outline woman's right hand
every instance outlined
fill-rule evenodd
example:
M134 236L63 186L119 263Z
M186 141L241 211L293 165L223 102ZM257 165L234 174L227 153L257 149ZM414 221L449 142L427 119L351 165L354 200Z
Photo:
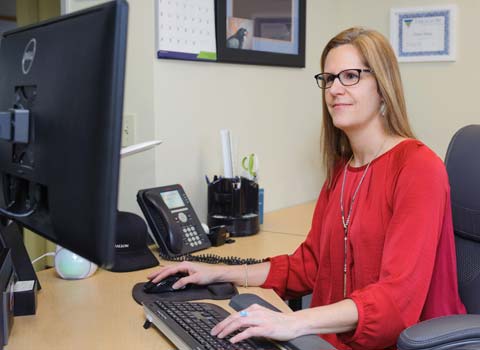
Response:
M181 263L164 267L148 275L148 279L155 283L160 281L169 276L179 272L188 274L189 275L180 279L171 287L178 289L190 283L194 284L203 285L210 284L216 282L227 282L220 277L227 275L225 271L229 268L225 266L216 266L183 261Z

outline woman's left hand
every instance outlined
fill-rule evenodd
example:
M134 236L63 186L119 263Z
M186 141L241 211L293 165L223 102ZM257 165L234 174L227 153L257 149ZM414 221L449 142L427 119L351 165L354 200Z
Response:
M288 340L300 336L299 323L295 313L284 313L272 311L257 304L253 304L246 309L231 315L217 325L212 329L211 334L220 338L224 338L229 334L237 330L242 331L230 339L231 343L235 343L251 337L264 337L276 340Z

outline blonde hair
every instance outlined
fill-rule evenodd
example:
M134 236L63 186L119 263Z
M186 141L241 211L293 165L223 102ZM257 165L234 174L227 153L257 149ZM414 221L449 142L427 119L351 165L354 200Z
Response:
M339 46L349 44L354 46L361 54L365 65L372 70L377 81L378 91L385 105L384 119L386 132L391 135L396 135L409 138L414 138L407 116L405 100L398 63L392 48L386 38L377 31L358 27L354 27L343 31L330 40L324 49L321 58L321 71L324 71L326 57L331 50ZM328 184L332 184L335 168L339 161L349 159L352 154L351 146L344 132L333 125L332 118L328 110L325 99L325 89L322 93L323 118L322 137L322 153Z

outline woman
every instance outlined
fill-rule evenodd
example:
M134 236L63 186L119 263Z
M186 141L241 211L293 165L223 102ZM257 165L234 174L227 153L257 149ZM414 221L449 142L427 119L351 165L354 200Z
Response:
M276 313L256 305L232 315L214 327L211 334L223 337L240 328L245 329L232 338L232 343L255 335L284 340L306 334L319 334L339 349L394 349L398 336L403 329L422 320L443 315L466 312L458 296L448 178L442 161L420 141L415 140L408 122L399 69L394 53L387 40L379 32L358 28L351 28L339 34L328 43L321 57L322 73L315 76L323 95L323 153L327 176L316 206L310 233L294 254L277 256L262 264L236 267L204 266L185 262L156 272L149 277L158 280L178 271L189 272L188 276L177 282L176 288L188 283L206 284L218 281L230 281L237 284L272 288L283 298L293 298L312 293L311 308L287 314Z

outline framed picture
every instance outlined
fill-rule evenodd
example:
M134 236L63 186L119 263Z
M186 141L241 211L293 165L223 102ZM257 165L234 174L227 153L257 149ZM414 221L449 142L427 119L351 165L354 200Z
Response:
M300 67L305 67L305 30L306 0L216 0L216 9L217 53L217 60L223 62Z
M455 30L456 8L453 4L439 7L400 8L391 9L391 43L400 62L437 61L455 61Z

